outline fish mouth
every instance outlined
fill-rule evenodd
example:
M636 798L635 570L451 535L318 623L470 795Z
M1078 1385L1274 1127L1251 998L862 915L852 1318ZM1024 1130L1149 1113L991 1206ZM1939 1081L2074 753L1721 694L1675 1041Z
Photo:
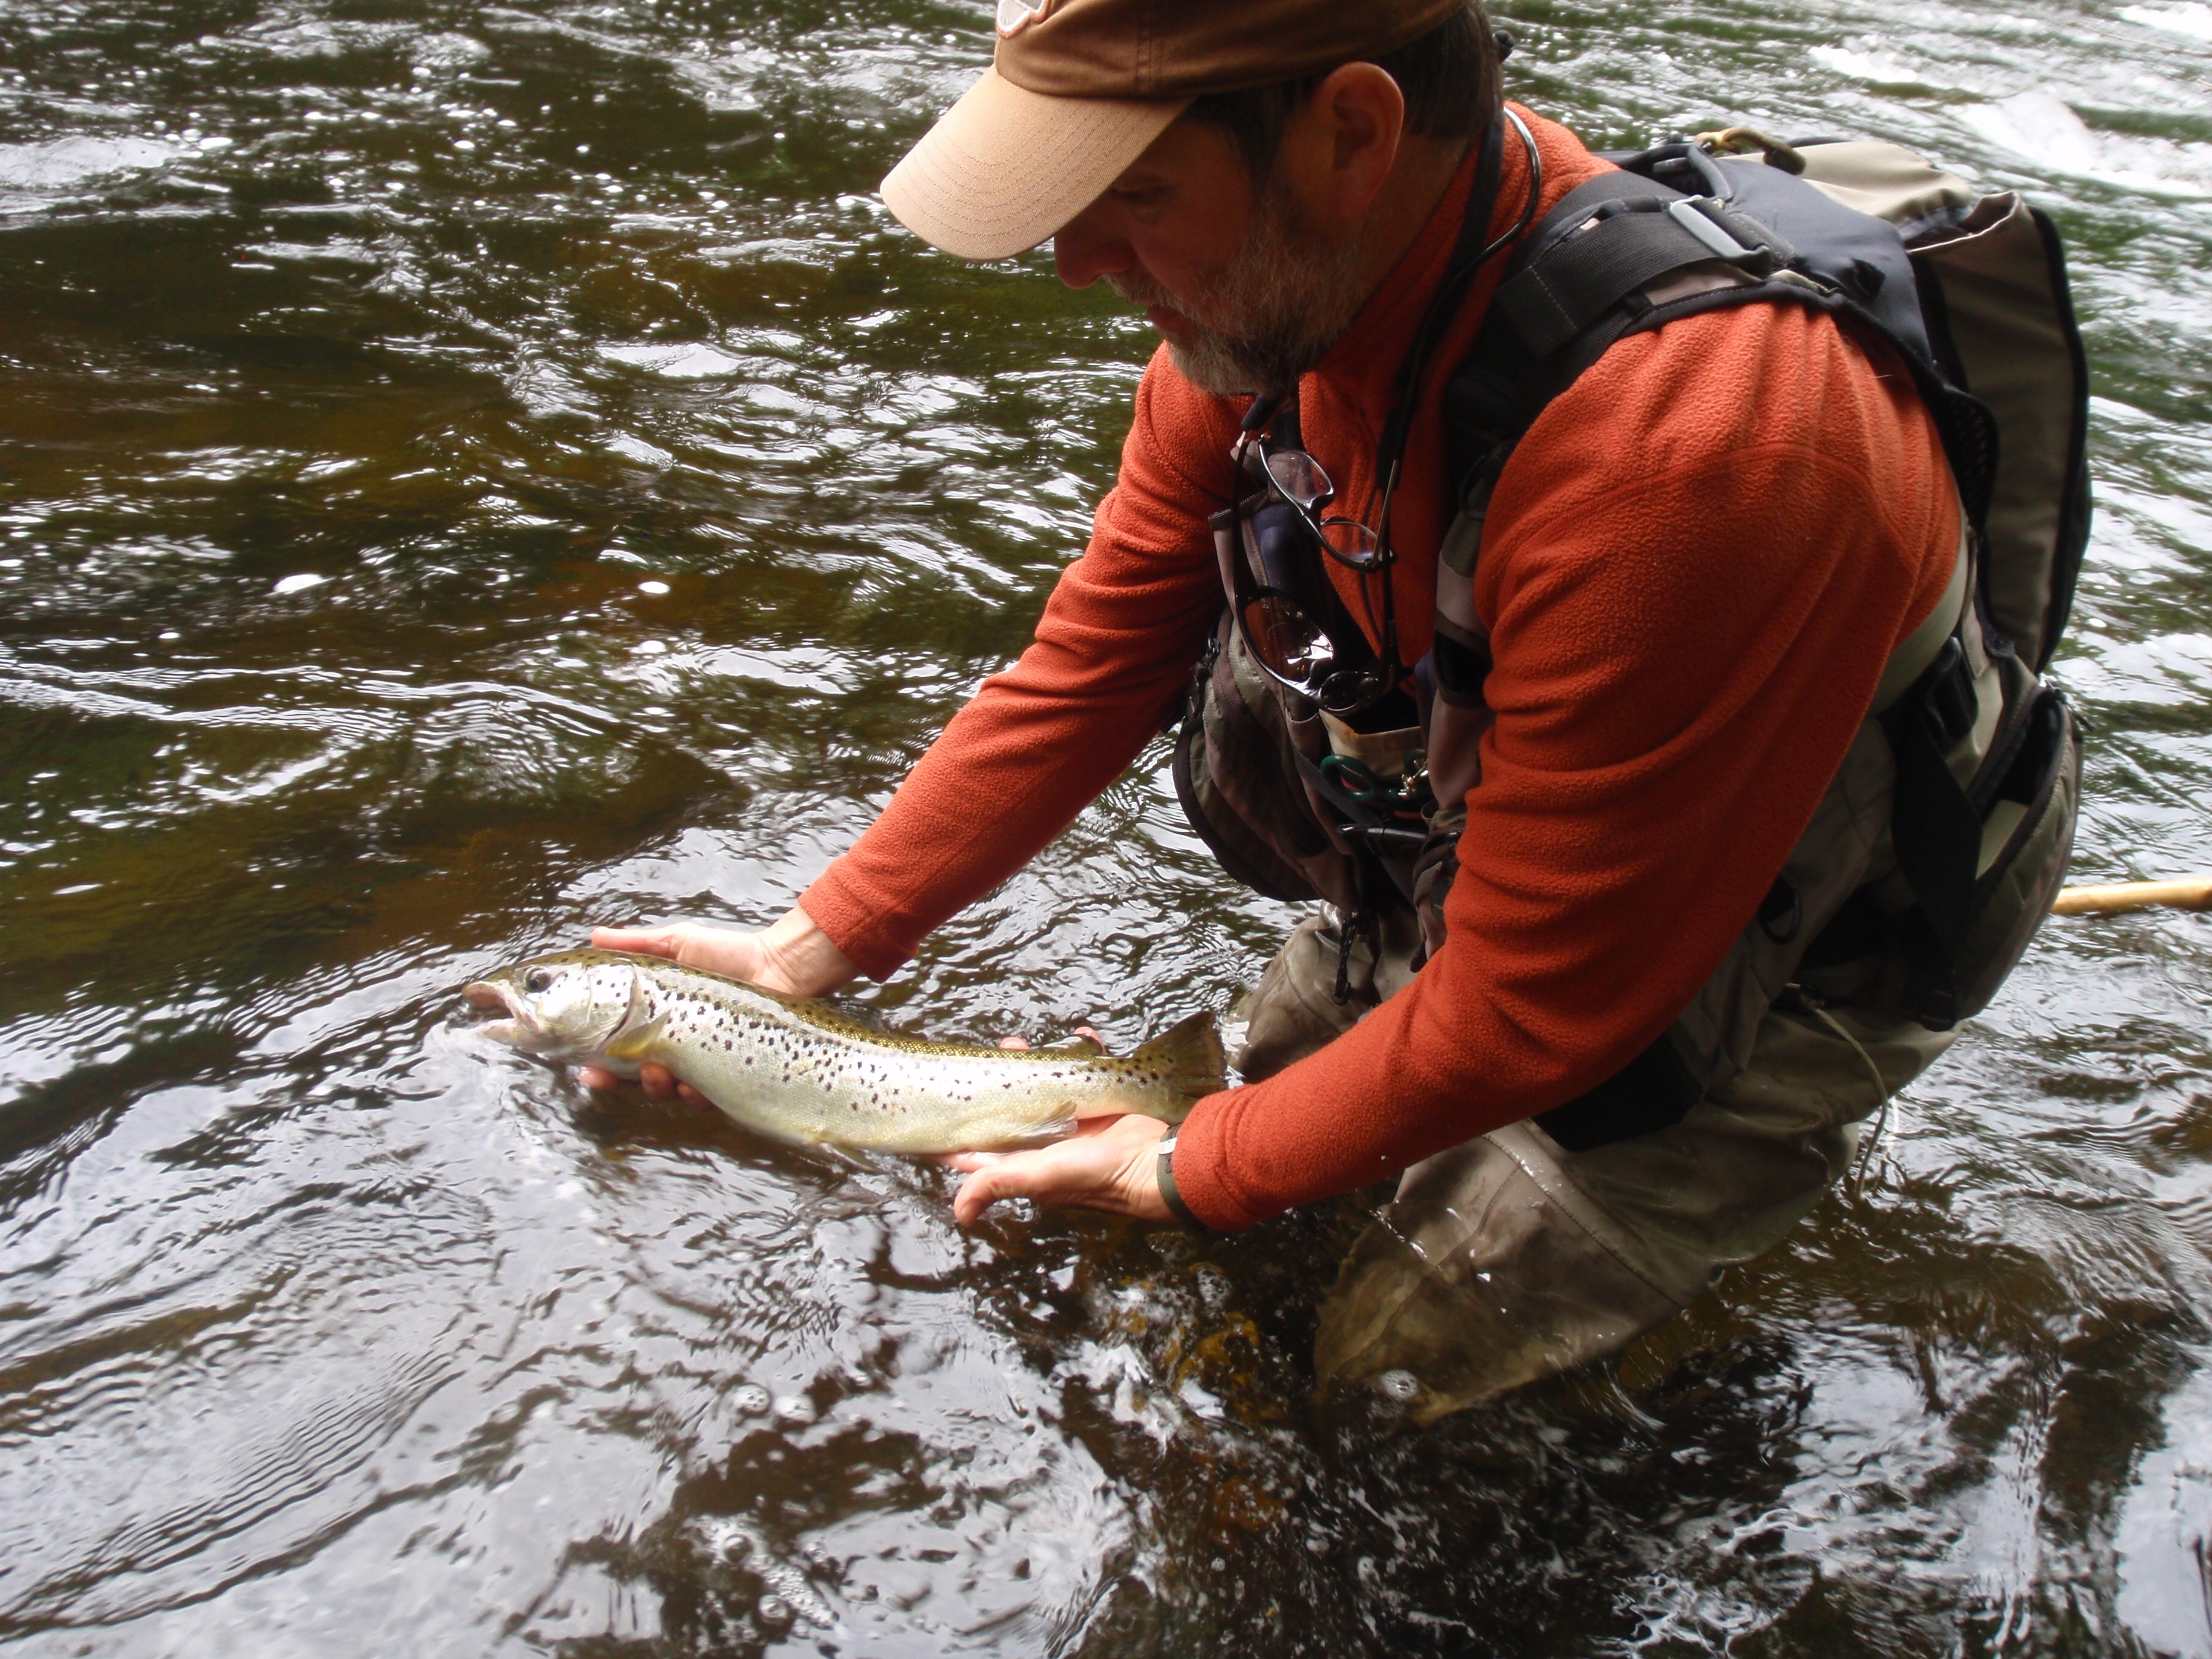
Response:
M523 1000L510 985L494 981L478 981L464 986L462 994L473 1007L505 1012L509 1018L488 1023L481 1028L483 1034L495 1040L520 1046L532 1037L543 1035L543 1028Z

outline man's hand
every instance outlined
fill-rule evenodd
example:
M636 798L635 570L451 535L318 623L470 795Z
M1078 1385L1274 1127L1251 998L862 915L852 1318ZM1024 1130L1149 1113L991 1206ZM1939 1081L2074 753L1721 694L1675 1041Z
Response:
M1012 1152L962 1152L941 1160L969 1174L954 1196L954 1217L963 1225L973 1225L994 1202L1023 1197L1047 1208L1083 1208L1158 1222L1172 1219L1158 1189L1156 1169L1158 1143L1170 1127L1158 1119L1133 1114L1084 1120L1067 1138L1038 1148Z
M787 994L819 996L856 976L858 969L801 908L794 908L765 931L751 932L712 927L690 921L650 929L594 928L591 941L596 948L659 956ZM647 1097L663 1100L673 1094L696 1106L712 1103L660 1065L642 1066L638 1082ZM618 1088L625 1082L599 1066L580 1066L579 1080L593 1091Z

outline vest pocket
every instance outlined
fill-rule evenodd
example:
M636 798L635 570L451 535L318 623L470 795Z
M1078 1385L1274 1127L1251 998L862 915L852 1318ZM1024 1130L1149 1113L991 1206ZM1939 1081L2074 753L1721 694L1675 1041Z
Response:
M1296 902L1320 899L1345 908L1355 902L1358 890L1352 859L1338 849L1312 810L1297 765L1297 751L1282 700L1248 659L1231 618L1224 611L1212 645L1199 666L1192 696L1173 745L1171 769L1179 803L1194 831L1232 878L1268 898Z

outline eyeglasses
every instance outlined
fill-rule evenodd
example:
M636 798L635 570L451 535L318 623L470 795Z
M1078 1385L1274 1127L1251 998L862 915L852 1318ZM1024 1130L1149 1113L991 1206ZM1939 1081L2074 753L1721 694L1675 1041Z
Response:
M1294 508L1308 532L1331 558L1363 575L1380 571L1388 562L1376 532L1361 521L1341 516L1318 516L1336 495L1332 479L1317 461L1303 449L1273 447L1263 432L1254 434L1253 441L1269 478L1279 495Z
M1236 456L1238 492L1250 471L1247 449L1257 453L1273 498L1246 517L1240 500L1233 527L1236 619L1248 653L1267 676L1341 718L1364 710L1400 686L1407 672L1398 659L1387 526L1395 471L1383 489L1381 532L1354 519L1322 514L1336 493L1328 472L1304 449L1277 447L1259 430L1239 443ZM1382 647L1379 659L1362 635L1338 640L1316 616L1335 592L1319 570L1279 545L1285 532L1358 574L1361 605ZM1357 634L1347 617L1339 623L1338 632ZM1370 592L1369 578L1376 578L1379 599Z

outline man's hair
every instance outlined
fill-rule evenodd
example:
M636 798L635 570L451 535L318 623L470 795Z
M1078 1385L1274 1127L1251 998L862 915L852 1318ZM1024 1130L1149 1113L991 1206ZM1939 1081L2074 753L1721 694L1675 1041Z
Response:
M1405 96L1407 131L1437 141L1468 143L1486 129L1503 102L1500 52L1481 0L1471 0L1464 9L1414 40L1370 59L1392 76ZM1308 104L1328 71L1318 71L1294 80L1197 99L1188 110L1188 116L1221 129L1238 149L1255 180L1265 179L1271 170L1284 132L1292 118Z

